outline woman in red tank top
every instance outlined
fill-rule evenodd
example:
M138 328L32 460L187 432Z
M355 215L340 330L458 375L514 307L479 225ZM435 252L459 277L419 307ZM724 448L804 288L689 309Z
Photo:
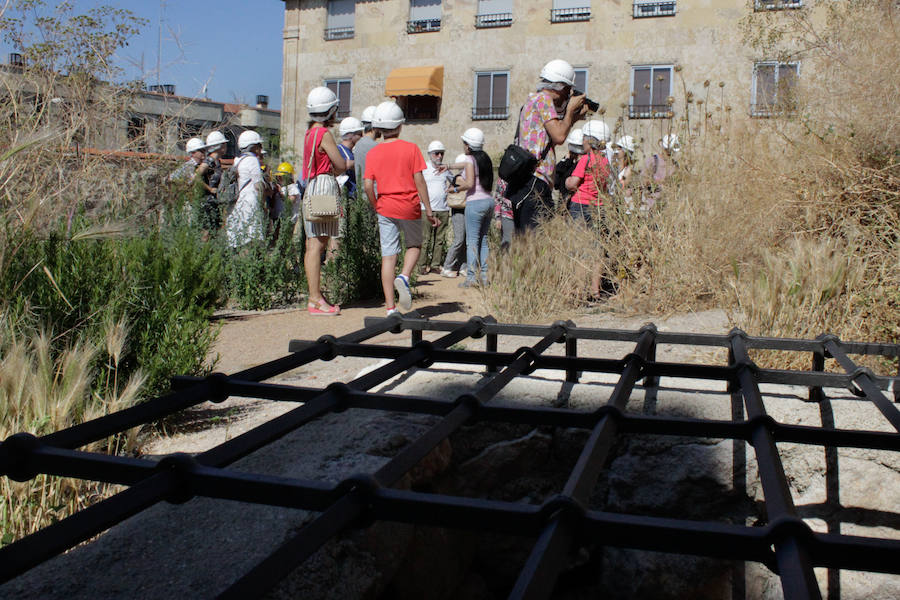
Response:
M328 128L334 124L339 101L332 91L324 87L317 87L310 92L307 99L307 108L309 115L308 129L305 135L302 173L304 181L308 182L317 175L331 173L336 176L346 171L346 163L340 152L334 139ZM321 292L321 256L327 247L331 237L337 235L338 221L324 222L311 222L304 219L304 227L307 238L304 259L304 263L309 290L308 303L308 313L317 316L337 316L340 312L340 307L327 302Z

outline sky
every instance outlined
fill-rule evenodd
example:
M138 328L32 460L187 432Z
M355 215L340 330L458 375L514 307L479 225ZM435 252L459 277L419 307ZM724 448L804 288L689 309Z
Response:
M269 95L271 108L280 110L282 71L282 39L284 3L280 0L73 0L76 15L100 4L130 10L136 15L149 21L127 47L117 52L117 64L126 71L124 79L133 80L142 76L147 84L157 84L157 59L160 30L162 47L158 84L175 84L177 95L202 98L201 89L207 84L205 97L219 102L243 102L253 104L258 94ZM9 52L14 51L7 43L0 42L4 63ZM52 8L58 3L54 0L48 0L47 5ZM158 28L162 15L162 29Z

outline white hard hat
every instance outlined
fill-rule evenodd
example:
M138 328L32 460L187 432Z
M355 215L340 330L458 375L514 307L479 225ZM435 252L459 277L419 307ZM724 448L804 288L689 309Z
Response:
M466 130L460 138L468 145L470 149L478 151L482 149L485 141L484 134L480 129L472 127Z
M360 120L354 117L347 117L342 120L339 126L339 134L343 136L349 133L362 132L364 128Z
M583 131L580 129L572 129L567 137L566 142L568 145L571 152L583 153Z
M213 131L206 137L206 146L209 148L215 147L223 144L227 144L227 140L225 136L221 132L217 131Z
M675 134L668 134L663 137L661 141L663 148L672 150L676 152L681 150L680 149L679 137Z
M206 146L204 142L201 138L194 137L189 139L186 143L186 153L190 154L196 151L203 150Z
M446 151L445 146L439 140L434 140L428 145L427 150L428 153L442 151Z
M554 59L547 63L542 69L540 75L541 79L551 82L560 82L570 86L574 86L575 80L575 72L573 67L566 61L559 59Z
M468 161L465 154L460 154L455 158L454 163L460 163Z
M243 131L238 138L238 147L240 151L255 145L262 145L262 137L255 131L251 130Z
M378 105L375 110L372 119L372 123L373 127L383 129L394 129L399 126L405 121L402 109L393 101L385 101Z
M338 104L338 100L334 92L328 88L323 86L312 88L307 97L307 110L309 114L322 114L327 112Z
M610 131L608 126L603 121L597 120L589 120L582 128L583 137L591 137L601 141L610 141Z
M363 111L361 116L361 120L364 124L368 123L371 124L373 119L376 108L377 107L373 105L371 105L366 107Z
M630 153L634 152L635 148L634 140L632 136L626 135L619 139L616 143L617 146L622 148Z

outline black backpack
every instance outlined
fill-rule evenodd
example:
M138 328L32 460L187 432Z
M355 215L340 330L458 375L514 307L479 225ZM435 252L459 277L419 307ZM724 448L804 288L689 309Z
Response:
M514 142L507 147L500 161L498 168L498 174L513 190L522 186L532 175L539 161L530 151L519 145L520 137L521 116L524 106L520 110ZM541 153L540 161L546 157L553 145L552 140L548 140L548 144Z

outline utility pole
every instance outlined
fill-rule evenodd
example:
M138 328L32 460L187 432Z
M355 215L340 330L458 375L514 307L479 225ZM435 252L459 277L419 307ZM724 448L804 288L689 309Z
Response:
M158 23L158 42L156 72L156 84L160 86L161 80L161 61L162 39L162 27L164 19L164 13L166 0L160 0L159 6Z

